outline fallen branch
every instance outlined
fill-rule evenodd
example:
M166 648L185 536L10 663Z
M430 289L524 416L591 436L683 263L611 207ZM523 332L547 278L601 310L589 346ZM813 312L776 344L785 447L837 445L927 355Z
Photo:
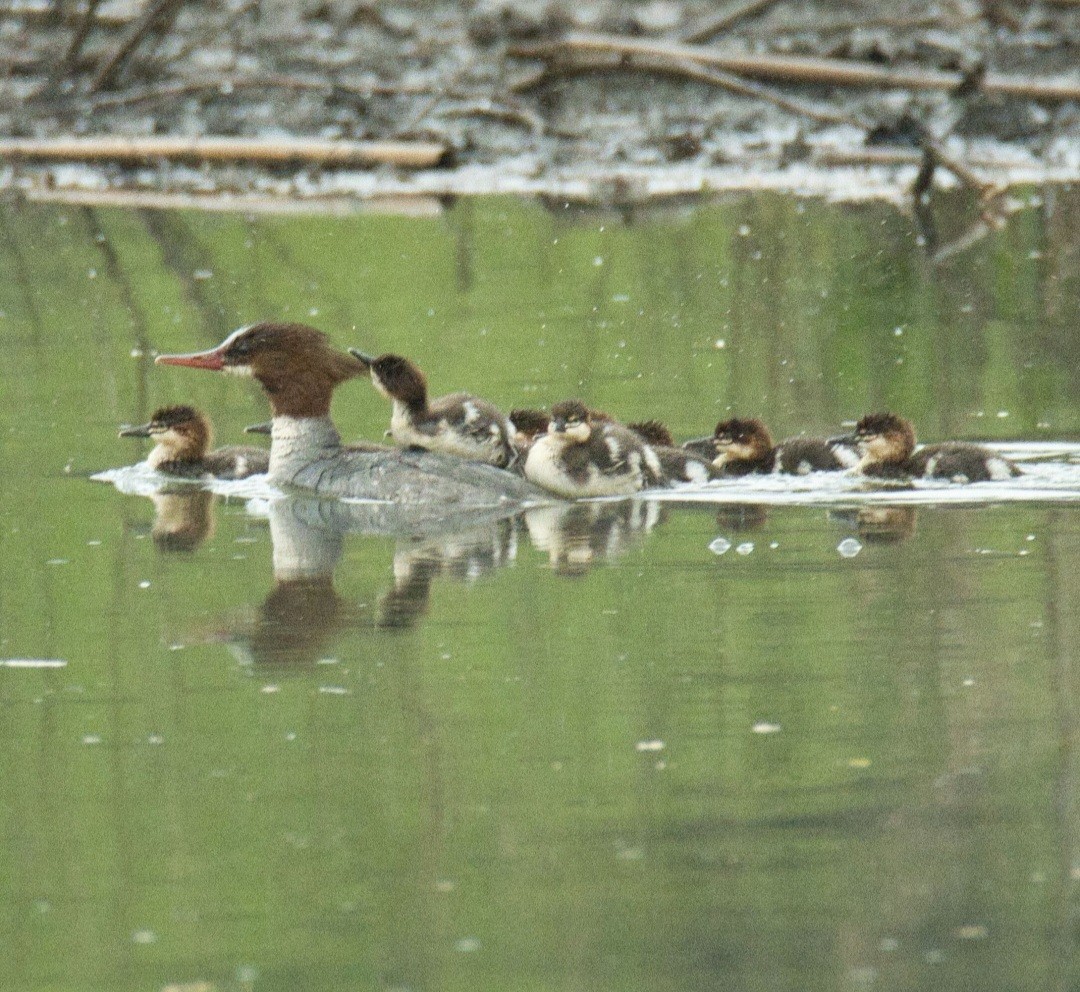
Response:
M300 162L322 165L354 166L386 164L404 168L419 169L437 166L448 151L444 145L432 142L352 141L317 139L271 139L220 137L192 137L148 136L135 138L113 137L85 137L42 139L0 139L0 159L142 162L157 160L191 160L199 162L244 161L271 164Z
M602 35L574 34L559 40L512 45L507 54L529 58L558 59L574 53L604 53L630 57L641 56L699 63L740 75L779 82L854 87L949 91L962 84L964 77L960 72L897 69L860 64L835 59L734 53L725 54L710 48L670 42ZM981 86L982 92L1050 101L1080 100L1080 80L1044 79L988 74Z

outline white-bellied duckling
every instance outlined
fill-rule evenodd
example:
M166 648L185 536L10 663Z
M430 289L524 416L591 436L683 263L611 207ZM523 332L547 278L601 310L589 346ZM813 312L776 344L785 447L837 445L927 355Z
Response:
M630 495L646 488L663 484L665 478L659 457L639 436L624 426L611 421L596 421L583 403L573 400L553 405L548 431L536 439L527 453L524 469L526 478L545 489L565 498Z
M167 474L193 478L209 474L222 479L238 479L268 472L269 451L249 446L227 446L210 451L213 430L207 417L191 406L178 405L159 408L145 425L121 428L119 437L150 438L156 442L147 459L148 464L156 470Z
M391 353L373 357L351 347L348 352L368 366L374 387L392 402L390 435L398 446L419 448L504 467L513 463L515 452L511 440L513 429L507 417L491 403L466 393L456 393L429 401L425 374L413 361Z

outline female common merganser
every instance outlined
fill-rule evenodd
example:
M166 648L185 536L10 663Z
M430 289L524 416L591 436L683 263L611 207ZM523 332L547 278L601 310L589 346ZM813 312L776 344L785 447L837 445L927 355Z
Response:
M712 437L688 442L683 446L693 453L709 457L713 466L726 476L741 476L749 474L777 472L802 475L814 471L835 471L854 467L858 459L851 451L843 447L841 440L810 437L796 437L787 439L776 445L764 423L759 418L733 418L718 423Z
M544 498L544 494L521 478L496 467L425 452L411 452L369 444L344 446L329 414L332 393L339 384L368 372L365 363L335 348L322 332L302 324L262 323L238 329L215 348L194 354L157 356L157 363L221 371L255 378L270 400L273 416L269 470L270 481L279 485L293 485L328 495L392 503L403 525L411 515L418 525L434 525L450 506L459 510L504 506Z
M154 412L149 423L135 427L126 427L120 430L119 437L151 438L156 442L147 459L148 464L156 470L171 475L195 478L208 474L223 479L239 479L258 474L266 474L269 466L269 451L249 446L229 446L209 451L212 438L212 429L208 418L191 406L181 405L160 408Z
M348 352L368 367L373 384L380 393L393 402L390 435L401 447L414 447L506 467L514 461L515 453L511 440L513 429L508 418L491 403L466 393L455 393L429 401L425 374L413 361L391 353L373 357L351 347Z
M567 498L629 495L651 486L661 485L666 481L660 461L655 453L639 436L620 424L609 421L597 421L583 403L575 400L556 404L552 409L550 427L529 448L524 467L526 478L547 490Z
M984 447L965 443L949 442L924 446L915 452L915 431L910 421L892 413L868 414L859 420L853 433L838 440L855 445L862 456L855 470L865 475L884 478L899 478L916 477L946 479L957 482L998 481L1018 476L1022 473L1012 462Z

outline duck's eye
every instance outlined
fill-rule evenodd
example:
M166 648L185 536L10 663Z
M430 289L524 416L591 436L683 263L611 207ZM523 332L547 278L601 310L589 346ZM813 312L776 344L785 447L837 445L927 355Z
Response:
M248 340L241 339L235 342L230 349L230 352L233 356L242 357L249 355L252 350L252 343Z

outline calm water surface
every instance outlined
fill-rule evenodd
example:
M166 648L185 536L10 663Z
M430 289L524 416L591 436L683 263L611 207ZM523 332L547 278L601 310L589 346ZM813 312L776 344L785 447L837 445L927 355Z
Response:
M660 416L681 436L706 433L728 410L763 414L778 434L834 430L841 421L885 405L912 415L926 439L1065 440L1080 437L1080 195L1058 190L942 265L930 263L909 220L884 205L854 209L768 196L629 217L502 201L459 203L437 217L270 218L8 206L0 207L0 796L0 988L16 990L590 990L1075 989L1080 983L1080 512L1076 503L882 507L581 505L409 540L365 534L364 510L310 501L273 503L179 491L146 499L87 479L144 455L115 431L171 401L210 409L224 442L267 413L253 384L151 365L153 352L209 347L237 325L270 316L315 322L343 344L414 354L439 392L469 386L507 407L577 396L629 419ZM389 419L385 403L362 382L341 390L333 412L347 435L378 437ZM938 216L943 240L961 235L974 211L952 202Z

